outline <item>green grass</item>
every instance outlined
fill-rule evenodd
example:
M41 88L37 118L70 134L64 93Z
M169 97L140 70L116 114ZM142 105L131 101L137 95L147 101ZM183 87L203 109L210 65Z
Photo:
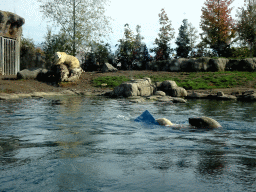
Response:
M107 86L105 87L113 88L120 85L122 83L130 80L131 79L124 76L106 76L104 77L99 77L93 80L93 84L95 87L99 87L103 84L107 84Z
M174 80L178 86L183 87L188 90L203 89L227 88L242 86L246 86L250 83L252 88L256 88L256 72L252 72L230 71L224 72L195 72L187 73L183 72L167 75L162 76L160 75L137 75L133 77L136 79L140 79L146 77L150 77L153 82L169 80ZM94 86L101 86L101 84L106 83L108 87L114 88L123 82L131 80L124 76L107 76L105 77L100 77L93 80Z

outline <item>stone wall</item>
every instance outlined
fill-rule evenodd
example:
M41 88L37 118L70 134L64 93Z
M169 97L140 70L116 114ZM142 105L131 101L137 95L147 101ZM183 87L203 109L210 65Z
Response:
M160 71L181 72L202 72L213 71L211 72L220 71L256 71L256 58L236 59L230 59L222 58L214 59L206 57L202 57L197 59L193 58L189 59L183 58L166 60L162 61L153 61L149 63L149 70Z

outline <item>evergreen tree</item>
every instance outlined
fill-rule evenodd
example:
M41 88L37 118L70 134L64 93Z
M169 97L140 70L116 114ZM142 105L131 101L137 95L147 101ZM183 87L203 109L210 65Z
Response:
M46 62L45 67L48 68L53 64L54 60L54 56L56 52L66 52L67 54L71 54L72 52L72 44L64 33L56 34L52 34L52 32L50 28L46 29L48 30L46 37L45 35L45 40L42 44L44 53L45 53L45 60Z
M177 45L176 52L177 50L177 57L187 58L189 53L191 50L190 42L189 38L188 23L187 19L185 19L181 22L183 22L179 29L179 33L176 42L175 42Z
M252 57L255 46L256 38L256 1L254 0L245 0L245 7L240 8L237 15L238 16L237 27L238 38L242 41L242 44L248 46L250 50L250 56Z
M101 67L104 63L108 62L109 55L111 54L111 49L109 44L107 42L106 44L100 43L96 43L96 49L94 53L95 53L96 62L98 62Z
M170 56L169 56L173 50L170 47L170 42L174 37L174 30L172 27L171 21L169 19L164 9L161 9L161 13L159 15L159 22L161 26L160 31L158 34L159 37L155 39L155 40L154 44L158 46L150 50L151 52L155 52L156 54L155 58L157 59L155 60L165 60L169 59Z
M129 26L128 22L127 24L124 25L124 37L121 39L119 39L119 44L115 45L118 46L117 53L117 62L121 62L121 68L124 70L130 69L131 68L134 55L134 52L136 48L135 45L135 38L133 33Z
M197 30L192 24L193 23L189 23L188 26L188 35L190 43L191 50L190 55L192 57L194 57L196 52L194 49L196 47L196 43L199 36L197 35L198 31Z

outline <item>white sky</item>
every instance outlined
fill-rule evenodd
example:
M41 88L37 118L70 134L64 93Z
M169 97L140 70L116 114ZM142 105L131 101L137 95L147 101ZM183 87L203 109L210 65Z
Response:
M172 26L175 30L175 38L178 36L178 29L185 18L200 32L200 28L199 26L201 13L201 9L205 1L206 0L130 0L111 0L106 8L107 10L106 15L110 16L113 20L112 25L113 32L110 36L109 42L112 47L112 51L114 51L114 45L118 43L118 39L123 38L124 24L128 23L135 34L135 29L136 25L141 25L141 34L145 39L143 40L150 49L154 47L153 43L155 38L156 38L160 28L158 15L163 7L164 8L168 17L172 22ZM51 25L51 23L47 23L43 18L43 16L39 9L39 5L37 0L0 0L0 10L13 12L26 19L23 28L23 33L24 37L32 38L36 45L44 41L44 37L47 32L47 25ZM245 0L235 0L231 5L233 7L232 16L234 20L237 8L243 6ZM175 47L175 39L172 43Z

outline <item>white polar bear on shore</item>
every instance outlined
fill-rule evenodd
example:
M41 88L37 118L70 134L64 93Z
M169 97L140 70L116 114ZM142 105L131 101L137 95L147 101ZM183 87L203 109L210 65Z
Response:
M59 65L63 64L67 66L70 69L79 68L80 66L79 60L75 57L71 55L69 55L64 52L56 52L55 55L55 65Z

